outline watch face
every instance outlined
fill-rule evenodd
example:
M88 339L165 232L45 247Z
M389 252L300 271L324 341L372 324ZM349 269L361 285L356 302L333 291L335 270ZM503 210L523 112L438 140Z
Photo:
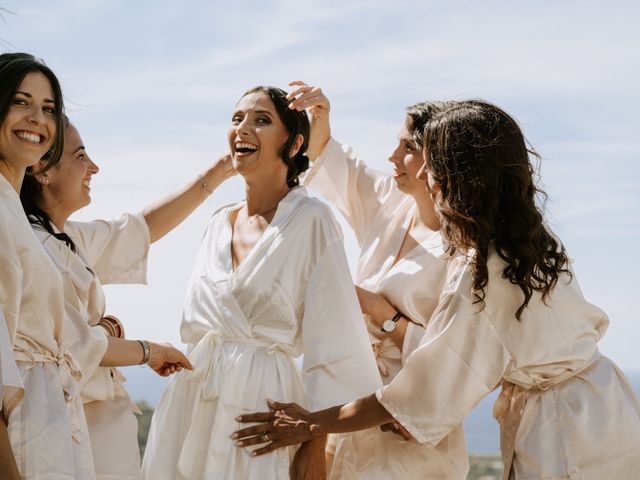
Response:
M382 330L388 333L392 332L396 327L396 321L395 323L392 319L389 319L385 320L382 326Z

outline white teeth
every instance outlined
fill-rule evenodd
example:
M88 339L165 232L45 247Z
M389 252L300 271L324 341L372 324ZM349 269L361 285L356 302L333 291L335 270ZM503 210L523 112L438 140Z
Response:
M257 150L257 146L254 145L246 142L236 142L235 145L236 150L239 149L249 149L253 151Z
M36 134L24 131L19 131L15 133L21 138L30 142L39 144L41 140L41 136L38 134Z
M90 180L84 180L83 183L84 186L86 187L90 187Z

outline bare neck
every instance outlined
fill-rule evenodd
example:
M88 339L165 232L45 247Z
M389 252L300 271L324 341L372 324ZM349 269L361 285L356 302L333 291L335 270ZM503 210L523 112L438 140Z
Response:
M414 225L423 225L433 231L436 231L440 229L440 223L436 214L433 203L428 195L424 195L422 193L417 195L412 195L416 204L417 209L416 210L417 215L414 221Z
M26 168L17 167L3 160L0 160L0 172L11 185L18 195L19 195L22 184L26 170Z
M47 213L51 221L60 232L64 232L64 226L67 220L74 212L63 206L62 202L49 198L48 199L46 193L36 201L38 207Z
M247 212L249 216L257 215L274 210L278 204L287 194L291 188L285 183L279 183L275 186L264 182L255 183L255 184L247 182L245 190L246 194Z

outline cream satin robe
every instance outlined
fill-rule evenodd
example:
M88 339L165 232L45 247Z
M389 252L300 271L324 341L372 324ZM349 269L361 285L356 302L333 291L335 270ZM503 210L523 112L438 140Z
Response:
M77 382L81 377L81 370L67 345L61 342L65 318L63 286L60 274L33 233L16 192L4 177L0 175L0 279L0 303L24 389L24 398L17 405L4 403L4 412L9 418L8 433L21 475L26 479L95 479L93 463L85 418Z
M386 385L393 379L411 353L419 344L425 332L424 328L436 307L446 277L447 261L441 235L435 231L404 257L395 262L415 210L413 198L399 191L392 177L369 168L363 161L355 157L350 148L331 139L305 178L305 185L321 194L338 208L353 229L361 249L357 269L356 284L371 291L383 294L392 305L414 322L408 324L402 351L377 327L367 322L383 381ZM465 479L468 469L468 459L462 424L432 448L413 441L406 441L396 434L383 432L378 428L338 436L331 479L387 479L392 478L415 479ZM442 368L439 362L434 362L427 370Z
M438 307L429 323L422 342L393 381L377 392L380 403L418 440L427 445L436 444L446 435L488 394L505 380L527 391L519 428L515 437L515 456L513 465L516 479L634 480L640 476L640 405L625 377L612 362L598 352L597 343L608 326L607 315L584 299L575 277L570 281L568 275L562 275L552 293L544 302L536 291L519 322L514 313L524 299L520 289L501 276L505 265L495 253L490 253L488 265L489 276L484 309L473 303L471 263L463 256L451 261L448 280ZM435 363L440 366L436 369L427 368Z
M266 410L266 398L299 403L313 410L330 407L371 393L382 385L361 317L338 226L327 206L308 196L304 187L296 187L281 201L271 223L251 252L234 272L232 266L230 213L243 205L223 208L213 216L204 238L188 290L181 328L182 340L190 345L190 359L195 367L193 372L183 371L172 378L155 412L143 463L143 474L146 479L240 479L273 480L287 479L295 448L282 449L264 456L252 458L249 449L236 448L230 434L242 426L233 420L239 414ZM293 358L304 354L301 372Z
M15 362L12 343L2 309L0 307L0 411L11 411L17 405L24 395L24 389L20 373Z
M119 220L84 222L67 222L64 229L76 245L77 253L73 252L67 245L35 225L34 232L62 274L65 294L65 306L70 318L82 319L82 324L65 327L65 338L69 338L71 351L80 364L84 375L81 390L94 459L97 480L124 479L136 479L140 477L140 458L137 438L138 424L134 414L140 412L122 385L124 377L116 368L99 368L104 350L97 346L106 340L106 331L97 325L105 313L105 298L101 284L132 283L146 283L147 256L149 248L149 230L142 214L122 216Z

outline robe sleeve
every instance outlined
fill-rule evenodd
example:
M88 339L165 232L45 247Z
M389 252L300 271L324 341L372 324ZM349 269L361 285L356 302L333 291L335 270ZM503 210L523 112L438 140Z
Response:
M344 403L372 393L381 386L381 381L357 300L342 243L337 239L328 244L312 272L308 282L305 299L302 332L304 357L302 368L302 377L310 408L313 411Z
M372 221L378 214L384 202L395 187L392 178L367 166L365 162L354 156L350 147L343 145L331 138L319 157L315 160L311 169L304 179L305 185L322 195L334 205L347 220L360 243Z
M419 347L425 334L425 328L421 325L409 322L406 329L401 352L402 357L401 358L402 365L405 365L411 353Z
M403 368L389 385L378 390L376 394L379 401L397 421L401 423L419 442L433 447L460 424L468 413L487 395L496 388L510 364L511 358L492 322L477 304L473 304L470 274L465 277L453 291L445 291L441 297L440 303L428 325L422 343L408 358Z
M0 411L5 411L10 412L18 403L22 398L24 394L24 388L21 376L17 367L13 354L13 346L2 310L0 307L0 405Z
M67 222L65 230L85 256L88 264L103 284L140 283L146 284L147 266L147 259L150 242L149 230L143 215L140 213L135 215L127 214L116 220L98 220L90 222Z

